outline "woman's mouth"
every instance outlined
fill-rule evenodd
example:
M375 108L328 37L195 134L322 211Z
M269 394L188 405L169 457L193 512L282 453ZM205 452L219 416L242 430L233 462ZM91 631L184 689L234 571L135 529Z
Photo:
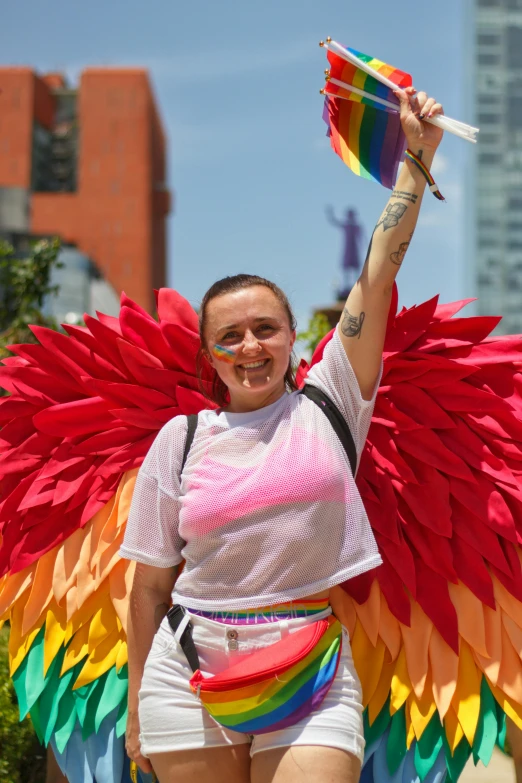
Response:
M243 370L255 370L263 367L267 365L270 360L267 357L266 359L253 361L251 362L247 362L237 365L237 366Z

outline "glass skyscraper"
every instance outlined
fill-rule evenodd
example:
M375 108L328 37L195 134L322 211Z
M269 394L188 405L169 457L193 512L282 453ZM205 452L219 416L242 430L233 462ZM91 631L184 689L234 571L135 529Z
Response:
M471 221L468 239L476 292L479 299L477 309L478 313L503 315L503 319L497 331L504 333L522 333L522 0L470 0L471 23L467 26L472 40L468 49L471 63L468 97L472 99L475 124L481 129L478 144L472 156L473 176L466 193Z

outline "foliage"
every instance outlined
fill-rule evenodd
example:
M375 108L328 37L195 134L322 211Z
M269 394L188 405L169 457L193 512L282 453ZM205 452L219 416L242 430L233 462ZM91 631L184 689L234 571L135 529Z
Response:
M28 717L19 723L19 711L14 688L9 676L8 651L9 630L7 624L0 632L0 780L4 783L42 783L45 779L45 766L46 760L45 751L39 743L32 725Z
M310 319L307 330L297 334L297 340L301 341L306 349L311 355L321 340L331 329L328 319L324 313L318 312Z
M9 355L8 345L16 343L35 343L36 339L29 328L29 323L57 328L52 319L45 317L41 311L46 297L57 292L57 287L50 284L52 270L61 266L57 259L60 248L59 239L37 241L25 258L18 257L7 242L0 240L0 359ZM29 718L19 721L18 705L14 688L9 676L8 649L9 628L6 624L0 631L0 782L5 783L44 783L46 775L46 752L39 742Z
M30 253L24 258L17 257L13 248L9 243L0 239L0 359L10 354L6 348L9 344L33 342L37 342L29 328L30 324L42 325L56 328L55 321L44 316L41 311L46 297L57 292L57 287L50 284L52 269L62 266L57 260L61 242L56 238L51 240L40 240L32 245Z

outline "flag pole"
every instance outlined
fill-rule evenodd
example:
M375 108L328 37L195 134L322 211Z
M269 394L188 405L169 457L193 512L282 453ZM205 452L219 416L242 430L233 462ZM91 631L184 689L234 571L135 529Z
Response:
M321 41L319 45L324 48L331 51L360 70L362 70L392 90L400 89L399 86L357 57L338 43L327 37L326 41ZM448 117L444 115L439 115L432 118L425 117L423 120L441 128L457 136L473 143L477 142L476 135L479 131L479 129ZM358 91L347 84L346 89L356 92ZM376 100L376 96L371 96L371 100Z
M394 109L397 113L399 110L399 104L388 101L376 95L367 92L361 89L349 84L336 79L328 75L326 78L327 83L333 84L341 88L354 93L382 105L387 108ZM324 94L345 99L350 99L335 93L329 93L325 91Z

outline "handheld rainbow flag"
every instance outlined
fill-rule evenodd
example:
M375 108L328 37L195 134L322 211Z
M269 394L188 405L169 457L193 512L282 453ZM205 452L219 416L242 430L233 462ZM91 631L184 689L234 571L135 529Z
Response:
M334 150L355 174L392 188L396 179L398 167L406 149L406 139L402 131L399 114L399 102L393 91L398 87L404 89L412 85L412 76L369 55L364 54L354 49L346 49L328 37L320 46L326 49L330 68L325 71L326 85L320 92L325 95L325 106L323 117L328 127L327 134ZM444 116L425 120L475 144L478 129Z

